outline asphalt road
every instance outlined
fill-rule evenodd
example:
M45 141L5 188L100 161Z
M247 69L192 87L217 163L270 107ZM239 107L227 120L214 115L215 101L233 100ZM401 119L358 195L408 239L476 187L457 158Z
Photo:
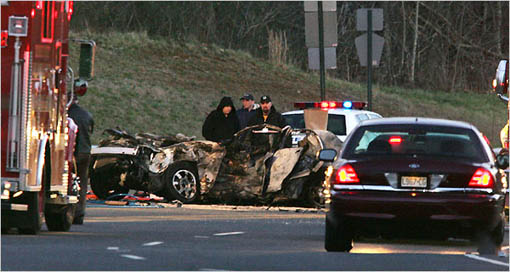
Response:
M84 225L74 225L69 232L47 232L45 226L39 236L20 235L12 231L1 236L1 271L18 270L60 271L79 270L123 271L188 270L360 270L368 271L377 270L401 271L406 270L426 270L509 271L508 242L508 230L501 256L480 256L474 254L475 246L466 241L451 241L444 243L372 240L356 241L352 253L328 253L323 249L324 229L324 212L292 208L273 208L268 211L261 207L208 206L188 205L179 208L172 205L162 208L141 208L89 205Z

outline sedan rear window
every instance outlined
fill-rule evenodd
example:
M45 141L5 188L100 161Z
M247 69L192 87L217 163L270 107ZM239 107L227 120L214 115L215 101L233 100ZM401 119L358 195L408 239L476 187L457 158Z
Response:
M346 135L346 128L345 115L335 114L328 114L328 121L327 130L337 135ZM297 114L287 114L283 116L288 125L289 125L293 128L297 129L301 128L305 128L304 115L301 113Z
M362 127L355 132L347 144L343 157L348 158L357 158L375 156L422 156L445 157L463 158L479 162L483 162L487 160L478 137L472 130L452 127L421 126L411 125L387 125L383 126L372 126Z

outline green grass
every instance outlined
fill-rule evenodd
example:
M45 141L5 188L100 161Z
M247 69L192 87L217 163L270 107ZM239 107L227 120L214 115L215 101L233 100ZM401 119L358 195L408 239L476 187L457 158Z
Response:
M244 93L250 92L257 98L265 94L270 95L276 108L280 111L292 110L294 101L320 101L319 76L317 72L305 72L291 65L274 65L266 60L255 58L246 52L220 48L214 45L191 42L184 43L160 38L151 38L145 33L89 33L71 33L71 38L92 39L96 41L95 77L89 84L89 91L79 102L93 114L96 125L92 140L94 144L98 143L104 129L118 126L130 132L149 132L161 134L183 133L201 138L201 125L208 113L215 108L222 96L232 96L237 107L241 106L237 99ZM494 146L499 146L499 131L503 126L506 118L506 107L489 91L489 86L486 94L460 92L452 93L432 90L410 89L373 85L373 110L386 117L395 116L422 116L466 121L473 124L490 138ZM326 84L326 98L333 100L353 99L366 101L366 85L328 78ZM72 42L70 49L70 65L77 70L78 46Z

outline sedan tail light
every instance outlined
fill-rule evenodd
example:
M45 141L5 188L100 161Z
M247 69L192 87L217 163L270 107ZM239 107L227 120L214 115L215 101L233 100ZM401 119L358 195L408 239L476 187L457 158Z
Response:
M493 185L493 178L491 173L487 170L483 168L478 168L475 172L470 181L468 185L470 187L491 188Z
M351 165L347 164L343 166L337 171L335 179L334 184L343 184L358 183L360 182L355 171Z

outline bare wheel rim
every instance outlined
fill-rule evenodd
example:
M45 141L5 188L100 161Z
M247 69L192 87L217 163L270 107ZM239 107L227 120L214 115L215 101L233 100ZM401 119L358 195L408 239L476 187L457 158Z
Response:
M194 174L190 171L185 169L181 169L176 172L173 176L172 181L172 185L178 193L182 196L187 199L192 199L196 195L197 187L197 181Z

